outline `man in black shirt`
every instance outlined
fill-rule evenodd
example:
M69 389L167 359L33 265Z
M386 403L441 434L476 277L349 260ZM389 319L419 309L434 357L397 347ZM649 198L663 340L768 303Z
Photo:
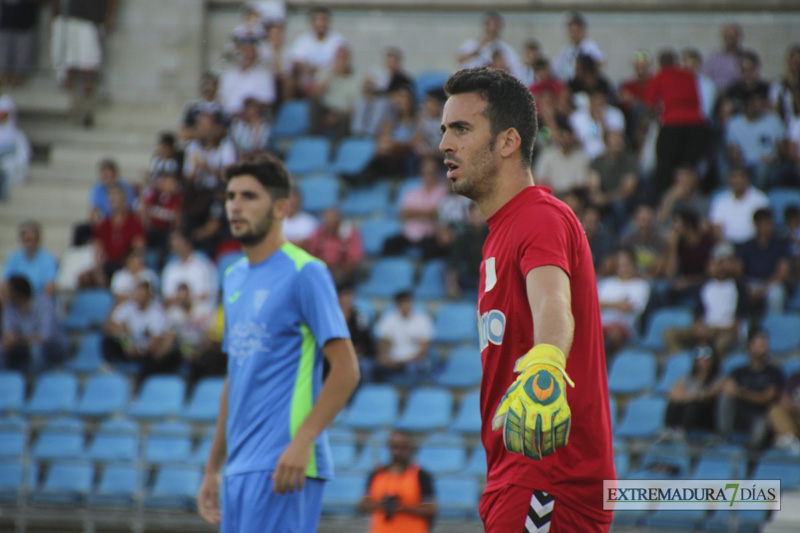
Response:
M766 331L755 328L748 337L747 349L750 356L750 364L733 370L725 380L719 406L719 432L723 438L729 438L733 431L743 431L749 434L748 446L752 449L762 449L766 443L768 435L767 413L772 404L778 399L783 386L783 375L780 369L768 362L769 352L769 341Z

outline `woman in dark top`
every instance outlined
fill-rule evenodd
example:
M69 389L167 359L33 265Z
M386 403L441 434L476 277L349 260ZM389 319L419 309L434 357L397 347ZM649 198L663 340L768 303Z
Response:
M705 430L712 431L715 426L714 422L716 399L721 391L723 381L719 373L719 361L711 348L707 346L698 346L693 351L694 357L690 374L679 379L673 386L668 395L669 402L665 418L665 428L661 439L684 439L688 430Z

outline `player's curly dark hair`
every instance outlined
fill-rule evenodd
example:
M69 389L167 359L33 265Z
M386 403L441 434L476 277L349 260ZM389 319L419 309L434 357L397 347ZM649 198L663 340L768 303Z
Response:
M498 133L511 128L516 129L521 139L520 149L523 165L530 167L532 160L533 147L538 129L536 105L533 96L527 87L519 80L506 71L485 67L460 70L451 76L445 84L445 90L448 96L469 93L475 93L488 103L483 112L491 124L491 147Z
M264 188L268 190L273 200L288 198L292 187L290 175L283 162L272 154L260 154L228 166L225 170L225 176L227 181L239 176L248 175L253 176Z

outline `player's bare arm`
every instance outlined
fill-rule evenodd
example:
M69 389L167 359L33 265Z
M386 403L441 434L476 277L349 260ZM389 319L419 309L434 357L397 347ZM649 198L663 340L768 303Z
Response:
M323 347L323 352L331 367L328 375L317 399L308 416L298 429L292 441L282 454L273 476L275 492L279 494L301 490L305 483L305 473L309 463L312 446L315 439L334 419L339 412L343 408L354 391L360 379L359 369L354 348L350 339L331 339Z
M221 513L219 505L219 492L220 488L219 477L226 458L226 442L227 404L229 383L226 377L220 399L220 407L214 436L205 469L204 479L197 497L198 510L201 517L207 522L214 525L220 524L221 518Z
M526 275L526 282L527 294L534 324L534 339L536 344L548 344L558 347L567 358L571 348L574 330L574 322L571 310L571 293L569 277L561 268L549 265L533 269Z

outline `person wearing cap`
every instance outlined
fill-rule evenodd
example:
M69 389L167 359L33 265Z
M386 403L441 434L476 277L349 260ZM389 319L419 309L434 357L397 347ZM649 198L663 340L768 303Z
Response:
M574 77L575 73L575 64L578 57L582 55L591 57L599 67L605 63L606 58L604 53L597 43L587 37L587 23L585 18L580 12L571 12L567 18L566 28L570 44L561 50L554 65L556 74L563 80L568 81Z

